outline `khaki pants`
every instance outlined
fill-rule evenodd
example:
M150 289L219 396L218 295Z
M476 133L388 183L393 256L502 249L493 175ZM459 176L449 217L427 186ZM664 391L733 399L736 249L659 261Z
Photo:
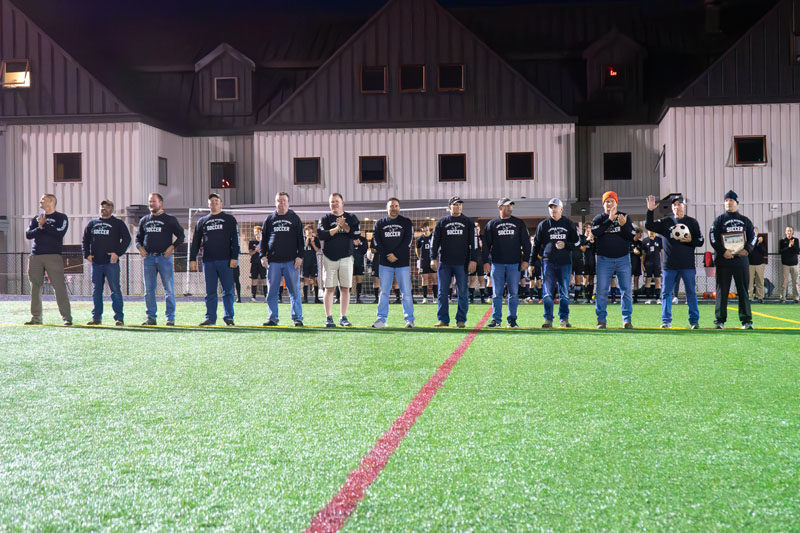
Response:
M765 264L759 265L750 265L749 268L750 281L749 285L750 289L749 288L750 293L749 296L751 300L753 299L762 300L764 297L764 280Z
M28 275L31 283L31 311L32 321L41 322L42 318L42 288L44 281L44 276L46 272L55 293L59 311L64 321L71 321L71 310L65 282L63 258L60 254L46 254L42 255L30 255Z
M786 266L788 265L782 265L782 276L783 282L781 292L781 302L788 296L790 286L792 290L792 297L794 300L798 300L798 265ZM790 282L791 279L791 286Z

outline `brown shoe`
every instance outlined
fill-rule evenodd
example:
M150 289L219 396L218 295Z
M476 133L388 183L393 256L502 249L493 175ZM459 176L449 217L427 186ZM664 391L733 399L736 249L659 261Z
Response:
M466 327L466 323L464 322L457 322L457 327L460 328L464 328Z
M598 322L596 326L596 329L607 329L607 327L606 322Z
M631 322L626 322L623 324L623 328L626 329L633 329L633 326Z
M449 327L449 324L441 321L438 321L434 326L434 327L439 328Z
M86 325L100 325L103 323L99 320L95 320L93 319L86 323Z

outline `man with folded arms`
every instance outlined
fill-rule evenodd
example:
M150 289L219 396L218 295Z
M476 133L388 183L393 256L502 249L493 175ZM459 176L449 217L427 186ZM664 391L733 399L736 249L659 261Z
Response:
M111 200L103 200L100 204L100 216L90 221L85 228L82 241L82 246L84 257L91 265L91 278L93 289L93 301L92 320L86 325L98 325L102 323L103 305L103 290L107 280L111 294L112 308L114 313L115 325L120 326L124 325L123 301L120 282L120 270L119 257L124 254L131 242L131 235L125 223L121 220L113 216L114 204Z

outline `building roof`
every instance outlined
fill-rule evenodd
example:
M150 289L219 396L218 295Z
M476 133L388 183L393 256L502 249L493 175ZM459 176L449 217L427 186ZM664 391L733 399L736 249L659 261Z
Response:
M279 108L353 37L385 2L381 0L366 0L334 10L333 3L311 10L301 2L296 9L270 1L263 4L234 0L226 4L199 2L194 12L187 12L186 3L147 2L132 4L136 16L108 10L100 21L77 9L54 13L51 0L25 0L24 12L133 112L144 115L163 128L183 134L242 133L251 131ZM443 0L450 14L523 79L524 83L555 104L562 115L575 116L583 124L656 122L666 101L679 95L772 6L777 0L722 0L721 32L707 32L703 0L622 0L457 7L457 0ZM637 109L610 112L606 106L588 100L585 51L613 31L640 45L645 53L643 79L644 105ZM253 63L253 114L226 121L201 114L193 103L196 64L225 44ZM125 5L98 1L112 10Z

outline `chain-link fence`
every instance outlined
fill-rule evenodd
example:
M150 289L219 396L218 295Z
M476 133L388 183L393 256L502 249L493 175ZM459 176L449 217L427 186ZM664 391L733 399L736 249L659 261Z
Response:
M29 253L1 253L0 258L0 294L19 295L31 294L28 276ZM80 254L68 253L64 256L66 284L70 294L76 296L92 296L91 266ZM205 295L205 286L202 272L187 272L187 255L185 251L174 254L174 285L176 295L199 296ZM120 257L121 273L121 286L124 296L144 296L143 258L138 253L129 253ZM778 298L782 288L782 270L779 254L770 254L765 270L765 293L767 297ZM715 269L704 267L704 254L695 254L695 260L697 273L696 282L698 296L715 292ZM249 297L251 282L251 263L249 254L242 253L239 260L239 276L243 297ZM370 301L374 298L373 288L376 284L368 256L365 260L364 274L361 280L361 291L365 300ZM411 261L412 281L415 297L421 297L423 280L415 261ZM52 294L52 288L46 279L44 289L45 294ZM321 272L320 257L318 253L318 272ZM644 275L639 283L644 286ZM736 290L732 284L731 290Z

